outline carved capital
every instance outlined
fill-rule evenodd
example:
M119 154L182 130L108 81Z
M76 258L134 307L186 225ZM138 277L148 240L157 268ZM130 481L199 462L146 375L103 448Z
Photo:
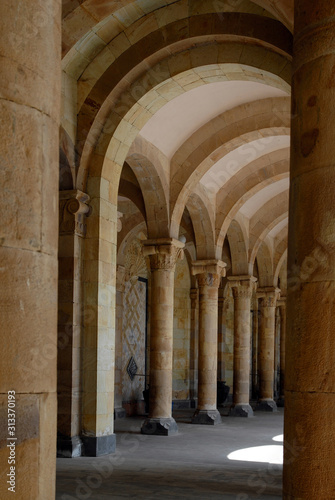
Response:
M256 290L256 286L257 278L250 276L232 276L228 277L229 283L232 290L233 295L234 299L243 298L247 298L251 299L253 294Z
M193 262L192 270L192 274L197 276L198 286L201 287L209 286L218 288L220 286L221 278L225 276L225 269L226 265L224 262L217 260L203 260L199 261Z
M184 243L177 240L171 238L167 239L148 240L143 243L143 256L149 256L150 262L150 266L151 270L167 270L174 271L177 261L182 259L184 256Z
M260 300L259 304L261 308L265 308L276 307L277 303L278 298L279 300L280 294L280 289L273 287L266 287L264 288L259 288L257 291L257 296Z
M75 234L81 237L84 237L86 233L86 217L90 215L91 209L88 205L90 198L88 195L78 190L72 190L70 191L61 191L59 194L59 231L61 235L71 234Z

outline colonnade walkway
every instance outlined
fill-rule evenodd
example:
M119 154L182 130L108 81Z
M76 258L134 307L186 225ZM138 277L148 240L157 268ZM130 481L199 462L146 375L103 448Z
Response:
M127 498L142 499L203 499L249 500L260 499L274 500L282 497L282 457L283 409L275 413L255 412L255 417L246 419L227 416L227 408L221 409L222 424L215 426L190 424L194 410L176 410L173 415L178 425L179 433L171 437L140 435L140 429L144 417L134 417L116 421L115 430L117 437L117 452L113 455L96 458L85 457L66 459L57 459L57 500L89 499L94 500L121 499Z

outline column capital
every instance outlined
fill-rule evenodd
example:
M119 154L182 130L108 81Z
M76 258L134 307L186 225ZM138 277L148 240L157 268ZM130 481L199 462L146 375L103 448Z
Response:
M184 253L183 249L184 247L184 243L173 238L159 238L144 241L142 250L144 257L149 256L151 270L174 270L177 261L183 259Z
M232 290L234 299L239 298L251 298L256 289L257 278L253 276L246 275L244 276L232 276L228 277L229 285Z
M59 231L61 235L71 234L75 234L82 237L86 236L86 217L90 215L91 211L91 208L88 204L90 200L89 195L79 190L67 190L65 191L60 191L59 196Z
M263 287L257 289L257 296L260 300L260 307L276 307L277 301L279 299L280 295L280 289L275 287Z
M199 287L208 286L219 287L221 278L225 276L226 271L225 269L226 265L223 261L212 259L214 260L202 260L196 261L192 263L192 274L197 276L197 279Z

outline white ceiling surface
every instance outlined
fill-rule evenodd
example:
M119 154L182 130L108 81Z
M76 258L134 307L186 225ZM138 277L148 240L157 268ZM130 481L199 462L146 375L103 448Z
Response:
M274 238L286 227L288 231L288 217L287 217L284 219L275 226L268 234L271 238Z
M263 156L278 150L283 150L279 158L289 158L289 152L290 138L287 134L280 136L275 136L265 137L261 139L244 144L240 147L233 150L212 166L210 170L203 176L200 182L212 193L216 194L229 179L245 166Z
M286 92L262 83L246 81L223 81L199 86L173 99L160 109L146 124L142 129L140 135L160 149L169 160L179 148L194 132L213 118L230 109L243 104L262 99L287 96Z
M261 207L273 198L283 192L289 189L289 175L287 178L280 180L269 185L262 189L253 196L241 207L240 212L245 216L250 219Z

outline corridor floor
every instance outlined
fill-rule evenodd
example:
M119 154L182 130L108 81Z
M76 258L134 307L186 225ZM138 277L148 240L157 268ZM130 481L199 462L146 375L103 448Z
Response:
M183 499L272 500L281 498L282 465L278 465L279 459L270 454L281 455L282 442L272 439L283 433L283 410L273 414L256 413L252 419L237 418L226 416L227 410L222 408L222 424L214 427L189 424L193 410L180 410L173 412L178 425L180 434L170 437L144 436L139 433L143 417L136 417L116 421L115 430L117 437L117 452L113 455L96 458L57 459L57 500L99 500L132 498L145 500L154 499L174 500ZM227 457L232 453L250 448L248 451L239 452L238 460L232 460Z

